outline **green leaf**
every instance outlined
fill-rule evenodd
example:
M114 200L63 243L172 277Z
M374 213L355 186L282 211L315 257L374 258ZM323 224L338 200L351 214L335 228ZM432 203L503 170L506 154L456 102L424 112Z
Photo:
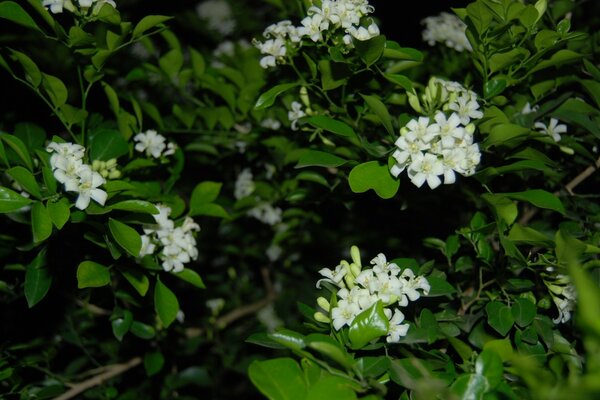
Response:
M67 102L68 96L68 91L64 83L60 79L55 76L43 73L43 79L42 84L52 103L54 107L59 108Z
M183 65L183 55L181 49L176 48L169 51L163 56L158 61L160 67L171 80L175 79L179 73L180 70Z
M269 399L278 400L306 400L307 390L302 371L296 361L290 358L277 358L264 361L255 360L248 366L248 375L251 381L260 392Z
M503 367L502 360L496 352L492 350L484 350L477 358L475 366L475 370L476 374L484 376L489 384L489 389L493 389L503 381Z
M483 396L488 387L487 379L483 375L477 374L461 374L454 382L451 387L451 391L459 396L460 399L467 400L483 399Z
M80 289L90 287L101 287L110 284L110 273L108 268L98 263L91 261L84 261L79 264L77 271L78 288Z
M321 86L324 91L332 90L345 84L348 80L352 73L345 63L329 61L331 60L321 59L318 64L318 68L321 75Z
M33 237L33 242L37 244L49 238L52 233L52 221L48 211L46 207L40 202L36 202L32 204L31 213L31 221Z
M118 341L122 341L124 335L128 332L132 325L133 321L133 317L132 313L128 310L124 310L123 315L112 320L111 323L113 334Z
M346 137L355 138L356 134L352 128L344 122L336 120L330 117L324 115L310 116L306 121L313 126L338 135Z
M582 55L578 53L571 50L565 49L561 49L552 55L549 60L543 60L537 63L529 72L532 73L549 67L558 66L562 64L576 61L582 58Z
M48 268L46 268L46 249L42 249L30 264L27 265L24 286L24 292L29 308L31 308L44 298L49 290L52 283L53 278Z
M21 139L13 135L8 134L0 133L0 139L8 145L17 155L20 158L26 168L27 167L30 171L33 171L33 162L27 148Z
M488 148L492 146L505 145L512 145L521 141L528 137L531 131L530 129L516 124L508 123L501 123L494 126L483 143L483 148Z
M377 161L370 161L365 163L357 165L352 169L349 175L348 180L351 190L356 193L363 193L370 189L374 190L380 198L387 199L391 198L398 192L400 182L392 176L387 166L379 164Z
M142 245L141 237L137 231L129 226L117 220L110 218L108 223L110 232L117 243L126 251L131 255L135 257L139 256Z
M407 76L399 74L384 74L383 76L389 81L396 84L400 86L404 89L409 92L415 92L414 86L413 86L412 82Z
M321 400L325 399L346 400L355 400L358 398L356 393L352 386L352 382L339 376L327 376L320 379L313 385L309 389L306 400Z
M515 223L511 228L508 235L508 239L516 243L523 243L536 246L549 247L553 247L554 243L551 237L548 236L541 232L529 227L523 226L517 223Z
M174 17L159 15L147 15L138 22L133 30L132 34L132 38L136 39L140 37L147 31L155 27L163 27L163 23L173 18Z
M215 217L220 218L229 218L230 216L228 212L220 205L212 203L205 204L201 203L195 206L193 210L190 210L189 216L193 216L200 215Z
M31 204L33 201L28 198L24 197L10 189L0 186L0 213L7 213L16 211L27 205Z
M6 19L20 25L33 30L43 33L43 32L35 22L31 16L17 3L12 1L5 1L0 4L0 18Z
M386 39L384 35L379 35L365 41L358 40L354 42L357 53L361 59L366 65L368 67L372 65L379 60L383 53L386 42Z
M25 168L21 166L17 166L6 170L6 173L12 178L27 192L37 198L41 200L41 194L39 185L36 180L34 176L30 171Z
M28 82L36 89L42 82L42 74L37 66L34 61L25 54L14 50L12 50L11 53L14 58L20 63L24 70L26 75L25 77Z
M130 332L139 338L148 340L154 338L156 334L155 330L152 326L142 323L138 321L133 321L130 328Z
M122 135L118 130L106 128L102 128L92 131L89 140L89 154L90 160L95 160L106 161L129 153L129 145Z
M516 324L521 327L526 327L532 323L537 314L537 308L535 304L529 300L525 298L520 297L515 299L515 303L512 304L511 311L513 316Z
M305 150L301 154L297 164L296 164L295 168L300 168L312 166L327 167L338 167L347 163L349 161L337 156L330 153L325 152L316 150Z
M505 196L498 194L484 193L481 197L490 205L496 216L496 218L502 221L507 225L511 225L516 219L518 215L518 209L516 203Z
M165 359L163 355L160 351L155 351L153 352L149 352L144 355L144 366L147 376L151 376L155 375L160 372L163 367L165 363Z
M304 340L304 335L290 330L282 329L275 332L268 334L269 339L290 349L296 351L301 350L307 346Z
M192 193L190 203L190 208L192 211L195 205L211 203L216 200L220 192L222 187L222 183L209 181L205 181L196 185Z
M348 335L353 349L360 349L373 340L385 335L387 335L389 328L389 321L383 311L383 305L381 301L377 301L376 303L356 316L349 328Z
M525 201L530 203L537 207L556 211L565 216L566 211L560 199L556 195L540 189L535 189L521 192L503 193L502 195L512 198L516 200Z
M351 356L347 353L342 345L334 339L327 335L318 333L312 333L305 337L304 341L307 347L311 348L335 361L342 366L350 369L352 362Z
M159 211L154 204L144 200L139 200L131 199L122 201L112 204L105 206L111 210L119 210L135 212L143 213L148 214L158 214Z
M376 96L366 95L361 94L361 96L365 101L371 110L373 111L385 128L390 135L394 135L394 131L392 123L392 120L387 108L380 98Z
M16 123L13 134L23 142L26 147L30 149L39 148L43 148L46 138L46 133L43 128L36 124L32 123Z
M65 198L61 198L58 202L51 202L49 201L46 205L49 215L55 227L60 230L66 223L70 217L70 205L69 201Z
M438 296L449 295L456 292L456 289L449 283L444 279L438 277L432 276L428 276L427 280L430 285L430 291L426 297L434 297Z
M155 309L160 320L164 326L168 328L175 320L179 309L179 304L177 298L173 292L157 278L154 294L154 299Z
M512 313L511 308L497 301L492 301L486 305L487 321L490 326L497 331L500 335L505 336L510 330L513 326L515 320Z
M121 267L120 266L119 270L124 277L139 294L144 297L149 289L150 283L149 279L145 272L137 268Z
M507 83L505 79L498 78L494 78L484 83L484 98L488 99L492 98L502 93L506 87Z
M279 95L292 88L298 86L298 83L288 83L284 84L277 85L273 87L259 96L254 107L257 110L264 109L268 108L273 105L275 100Z
M172 274L175 276L189 283L198 288L204 289L206 287L201 277L197 272L193 270L185 267L182 271Z
M491 72L495 72L499 71L520 61L529 57L530 53L527 49L521 47L517 47L510 50L506 52L500 53L496 53L491 56L489 60L489 67Z

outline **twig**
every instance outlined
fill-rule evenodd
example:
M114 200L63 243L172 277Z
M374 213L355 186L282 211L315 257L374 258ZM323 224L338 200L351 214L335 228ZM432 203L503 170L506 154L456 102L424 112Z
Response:
M565 189L569 195L576 195L573 191L575 188L590 176L598 169L600 168L600 157L593 163L595 164L590 165L569 182L565 185ZM528 208L521 217L518 222L522 225L527 224L537 213L539 209L537 208ZM557 196L561 193L557 191L553 194Z
M277 294L273 287L272 283L270 279L268 268L262 268L261 272L265 288L267 293L265 298L253 303L239 307L220 317L216 320L215 325L218 329L222 329L233 322L243 317L257 312L276 300Z
M123 373L130 369L135 367L141 363L142 359L139 357L135 357L125 363L109 365L104 368L105 372L102 373L79 383L73 385L68 391L57 397L53 400L66 400L71 399L91 388L102 384L103 382Z
M479 287L475 296L468 302L462 305L460 309L457 311L457 315L461 316L466 314L467 310L476 302L482 298L480 296L483 289L493 284L496 280L487 281L489 282L483 283L482 271L480 268L479 273Z

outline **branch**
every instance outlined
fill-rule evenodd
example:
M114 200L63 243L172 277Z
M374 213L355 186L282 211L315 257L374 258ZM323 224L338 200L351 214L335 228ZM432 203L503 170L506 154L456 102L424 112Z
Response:
M104 372L99 374L79 383L73 385L68 391L57 397L53 400L66 400L74 398L80 394L93 387L100 385L106 381L125 372L130 369L135 367L141 363L142 359L139 357L135 357L125 363L109 365L103 368Z
M576 187L584 181L590 176L598 169L600 168L600 157L593 163L595 164L590 165L564 186L569 195L576 195L573 191ZM518 222L522 225L527 224L537 213L539 209L537 208L528 208L521 217ZM558 196L561 193L557 191L553 194Z

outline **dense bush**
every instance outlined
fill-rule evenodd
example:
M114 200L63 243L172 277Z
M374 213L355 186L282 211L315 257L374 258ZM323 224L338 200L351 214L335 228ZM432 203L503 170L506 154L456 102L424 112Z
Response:
M474 0L418 21L423 32L405 32L401 23L364 0L246 1L210 0L172 4L105 0L1 0L0 71L5 102L0 127L0 210L3 228L0 244L0 391L6 399L260 398L283 399L535 399L594 398L599 395L600 350L600 210L599 199L600 77L597 5L566 0Z

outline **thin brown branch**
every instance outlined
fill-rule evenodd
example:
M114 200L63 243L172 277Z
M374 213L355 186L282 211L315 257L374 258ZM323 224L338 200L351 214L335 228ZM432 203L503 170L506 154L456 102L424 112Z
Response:
M265 289L267 293L265 297L262 299L253 303L239 307L220 317L216 320L215 325L218 329L222 329L233 322L248 315L253 314L275 301L277 294L273 286L270 278L268 268L262 268L261 272Z
M85 391L101 384L108 380L125 372L141 364L142 360L140 357L135 357L125 363L109 365L103 368L104 372L94 376L89 379L73 385L68 391L57 397L53 400L66 400L74 398Z
M566 184L564 188L569 195L576 195L573 191L576 187L584 181L596 171L600 168L600 156L593 164L589 166L570 181ZM521 217L518 222L522 225L526 225L537 213L539 209L534 207L529 207L531 208L527 208ZM561 193L557 191L553 194L557 196Z

